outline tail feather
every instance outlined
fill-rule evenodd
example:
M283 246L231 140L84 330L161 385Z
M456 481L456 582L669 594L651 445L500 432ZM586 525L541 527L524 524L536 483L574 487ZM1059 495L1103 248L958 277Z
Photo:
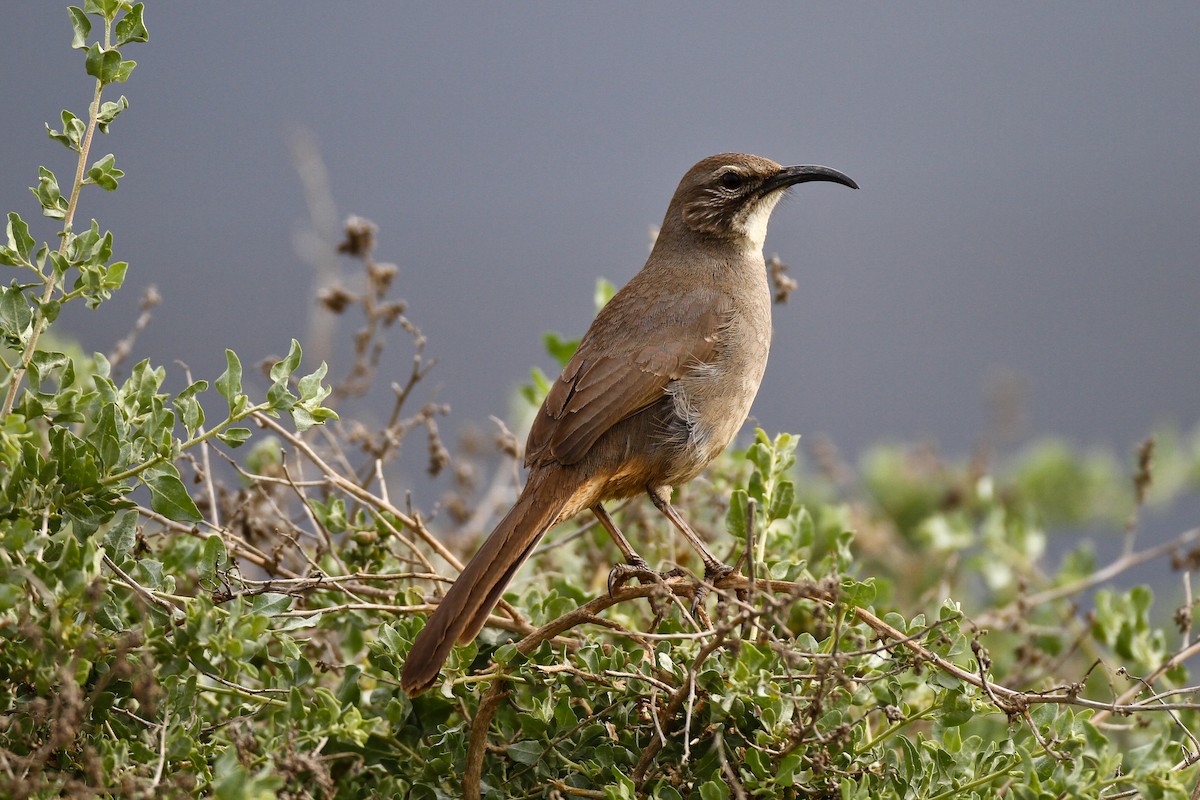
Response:
M535 472L512 508L499 523L465 567L415 640L404 666L401 677L402 689L412 697L432 686L456 641L466 643L476 637L511 579L549 527L556 521L573 494L570 488L559 486L558 476Z

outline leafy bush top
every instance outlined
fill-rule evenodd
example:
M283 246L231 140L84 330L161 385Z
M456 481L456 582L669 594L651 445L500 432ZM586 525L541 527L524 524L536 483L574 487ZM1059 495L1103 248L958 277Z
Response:
M3 404L0 441L0 796L19 798L71 796L362 797L488 797L1177 798L1195 797L1197 705L1185 662L1195 654L1190 576L1200 560L1200 529L1159 545L1139 547L1139 510L1200 486L1200 434L1163 433L1142 448L1130 479L1115 459L1044 440L1013 461L949 463L925 446L875 448L856 471L821 441L798 463L797 437L757 432L747 449L728 453L675 501L697 528L740 566L692 616L693 578L605 591L606 574L619 555L589 519L568 522L536 552L476 642L455 651L437 689L412 701L399 690L398 673L414 634L471 547L509 498L517 440L503 429L498 453L447 449L436 426L446 407L430 402L412 410L426 372L425 339L390 293L397 269L374 259L375 226L352 217L340 249L362 267L357 288L329 287L320 298L325 313L363 312L353 363L340 383L327 385L325 364L302 376L299 343L254 379L230 350L224 373L169 394L166 369L143 362L124 368L127 341L111 355L84 355L45 336L65 302L98 306L119 289L130 266L114 258L114 237L95 222L75 230L84 186L115 190L123 176L111 154L92 161L91 148L129 104L103 96L137 66L121 51L147 39L142 3L90 0L68 15L96 91L85 114L64 111L49 137L75 154L74 178L65 184L43 166L32 190L45 216L61 221L58 246L37 242L22 217L10 212L0 262L11 277L0 293ZM413 364L382 427L340 420L332 408L372 388L386 333L398 327L408 335ZM389 467L413 432L425 432L430 472L452 471L456 487L429 517L400 501ZM1115 561L1099 566L1085 544L1051 567L1045 553L1056 526L1100 519L1123 526L1126 547ZM695 569L691 557L638 502L615 513L650 562ZM1120 588L1126 568L1167 559L1183 580L1154 586L1177 609L1169 620L1149 587ZM565 362L575 343L548 334L547 351ZM525 400L535 406L548 382L536 370ZM780 300L788 296L784 265L773 263Z

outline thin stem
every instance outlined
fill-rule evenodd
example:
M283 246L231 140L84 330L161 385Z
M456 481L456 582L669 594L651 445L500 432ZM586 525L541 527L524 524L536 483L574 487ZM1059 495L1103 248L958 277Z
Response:
M949 800L952 798L963 796L964 793L976 788L986 785L1000 778L1007 776L1012 765L1007 764L1002 768L971 781L931 797L930 800Z
M1133 567L1178 550L1200 539L1200 527L1185 532L1171 541L1139 551L1126 553L1108 565L1075 582L1031 595L1023 600L1023 607L1031 608L1076 594L1107 581L1118 574Z
M856 755L867 752L888 738L914 723L923 720L931 719L936 708L928 708L923 711L904 718L892 724L869 740L864 742L854 750Z
M97 78L93 99L89 108L87 129L81 143L73 185L64 218L58 251L62 256L66 254L86 170L88 157L98 120L101 96L104 84ZM20 366L11 375L0 417L7 417L12 411L16 397L37 347L40 336L47 324L47 320L40 306L34 310L33 323L29 338L22 353ZM57 276L52 264L49 275L43 275L44 281L41 304L49 303L57 286ZM111 23L105 20L105 47L109 47Z
M239 422L255 413L267 410L270 404L264 403L249 408L240 415L228 417L210 430L199 433L195 436L183 442L178 446L181 452L208 441L234 423ZM172 453L158 455L140 464L130 467L125 470L106 476L99 481L100 485L106 486L122 482L128 479L136 477L152 467L172 459ZM68 502L83 495L85 490L80 489L65 496L64 502Z
M211 684L206 686L199 687L200 691L227 695L281 708L287 708L288 704L282 700L258 694L253 691L229 682ZM211 679L216 676L206 675Z

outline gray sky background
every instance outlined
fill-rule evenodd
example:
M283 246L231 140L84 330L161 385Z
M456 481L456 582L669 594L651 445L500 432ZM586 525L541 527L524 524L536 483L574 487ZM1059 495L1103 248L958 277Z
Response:
M754 414L768 430L830 435L850 454L880 438L936 437L948 452L965 452L986 428L985 384L997 370L1013 370L1027 379L1031 429L1126 450L1160 420L1196 425L1200 411L1200 3L814 4L559 4L235 3L148 3L149 43L126 50L140 65L121 92L132 104L93 152L114 152L127 175L118 193L85 195L81 215L115 231L117 254L132 263L126 290L100 311L66 314L61 325L91 349L106 350L130 328L141 288L155 282L165 298L134 356L186 361L198 377L220 374L226 345L250 364L305 335L313 275L292 245L309 218L287 140L301 125L312 132L327 163L339 215L362 214L380 225L379 258L400 265L399 288L440 362L429 380L455 411L447 428L508 413L512 389L534 363L551 368L539 341L544 329L578 336L590 321L595 278L623 283L638 269L679 176L697 159L725 149L836 167L860 182L859 193L823 183L803 185L775 213L766 249L790 264L801 288L776 313L776 340ZM43 133L65 106L82 115L91 89L62 6L39 0L5 4L0 39L0 208L37 217L30 187L42 162L67 181L71 155ZM388 369L397 379L408 370L408 348L396 334Z

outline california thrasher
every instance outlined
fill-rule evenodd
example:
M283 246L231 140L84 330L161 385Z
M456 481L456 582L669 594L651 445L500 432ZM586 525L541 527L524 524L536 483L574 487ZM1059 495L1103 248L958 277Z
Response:
M431 687L455 642L468 643L476 637L511 578L549 527L590 508L617 542L628 563L614 568L609 585L650 571L610 520L601 503L645 492L701 555L707 580L731 572L708 549L669 502L671 487L691 481L728 445L746 419L764 373L771 335L771 298L762 251L770 214L789 186L808 181L830 181L859 188L846 174L821 166L784 166L757 156L725 153L703 159L684 175L670 203L651 254L642 270L603 307L546 397L529 432L525 458L529 478L518 499L460 574L415 640L402 672L402 688L412 697Z

